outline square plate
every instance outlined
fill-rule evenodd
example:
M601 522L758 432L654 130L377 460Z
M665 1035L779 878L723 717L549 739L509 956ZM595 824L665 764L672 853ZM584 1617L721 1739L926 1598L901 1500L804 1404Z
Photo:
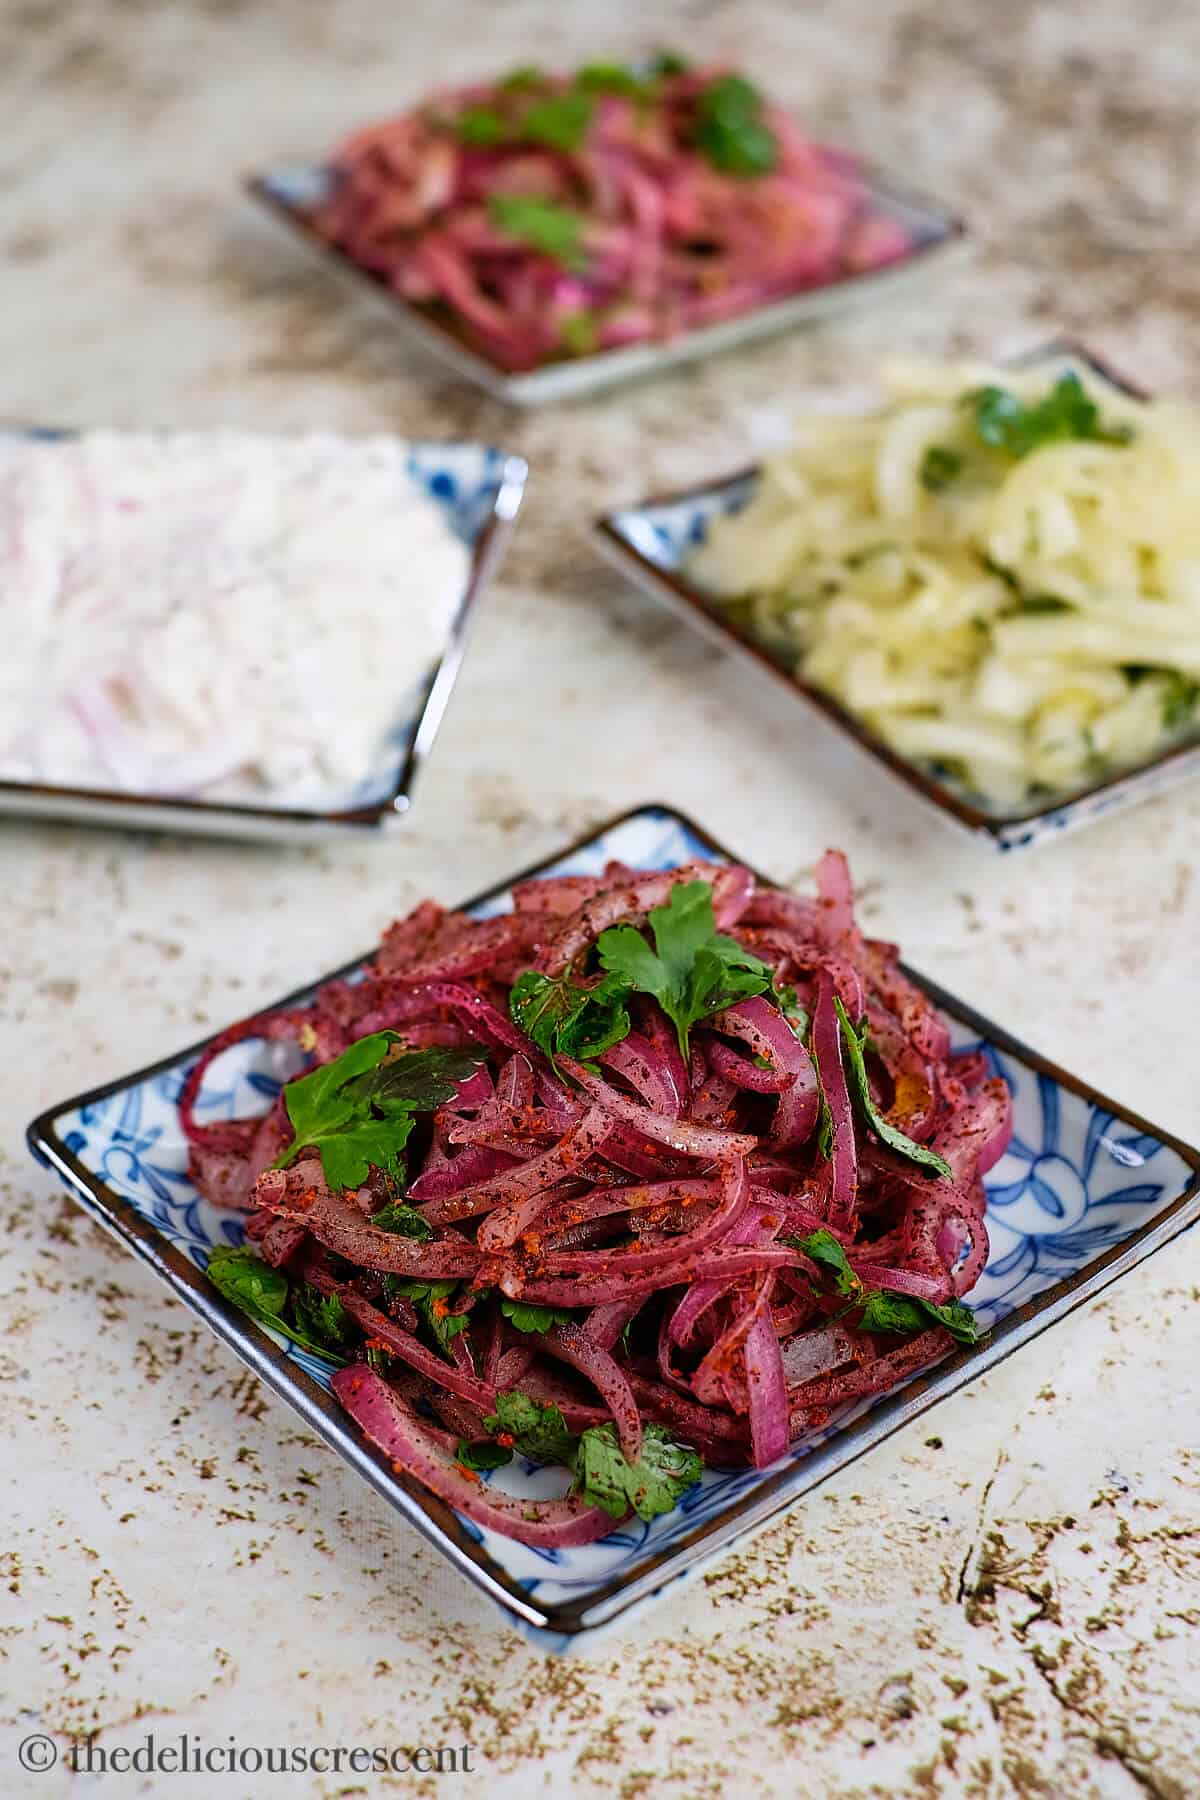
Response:
M589 539L600 554L646 593L717 644L772 675L792 693L842 729L860 748L948 818L1001 851L1022 848L1176 785L1200 771L1200 746L1195 735L1166 743L1143 760L1074 791L1010 811L988 809L959 788L895 750L837 700L798 675L734 625L711 593L683 570L686 556L704 539L711 518L740 510L751 499L761 475L757 465L715 481L607 513L593 523ZM1074 371L1137 399L1146 396L1079 345L1065 339L1041 347L1014 361L1013 368L1044 368L1049 376Z
M360 266L349 254L320 237L309 221L309 214L329 193L335 176L328 164L278 165L248 179L247 191L284 230L290 242L302 244L378 304L442 362L495 397L524 408L586 394L638 376L651 375L717 351L761 338L883 296L926 272L966 239L965 225L928 198L903 192L873 170L864 170L866 193L874 211L904 226L914 240L906 256L881 268L847 276L762 306L740 316L685 333L670 342L636 344L548 363L526 372L513 373L470 344L432 308L413 303L396 294L382 277Z
M992 1334L882 1399L846 1409L820 1436L764 1471L708 1472L675 1511L647 1525L634 1520L595 1545L539 1551L477 1526L414 1482L393 1473L326 1392L327 1366L321 1359L275 1339L225 1303L201 1274L211 1247L241 1239L237 1216L202 1202L186 1176L187 1150L176 1114L180 1088L201 1044L50 1110L31 1124L27 1137L35 1156L54 1170L81 1205L152 1266L245 1362L541 1647L559 1652L576 1646L736 1544L816 1484L1034 1337L1200 1218L1200 1154L1090 1090L928 982L921 982L949 1018L957 1046L980 1045L1013 1091L1015 1127L1011 1148L987 1177L991 1261L969 1300ZM610 858L666 869L694 856L728 857L704 831L673 810L652 805L624 815L560 854L513 877L599 871ZM213 1118L266 1109L278 1088L281 1047L249 1043L228 1050L205 1094ZM501 884L469 904L480 915L505 909L510 883ZM289 1005L313 992L308 988L279 1003Z
M451 615L439 658L415 684L396 695L396 724L382 747L378 767L365 772L348 804L328 810L144 794L129 790L70 787L0 779L0 814L254 839L297 840L381 827L395 822L411 808L413 787L432 747L465 653L468 629L477 603L501 560L523 496L528 467L521 458L482 444L413 441L407 445L407 479L441 508L455 534L472 551L465 586ZM54 428L11 428L28 437L68 442L76 433Z

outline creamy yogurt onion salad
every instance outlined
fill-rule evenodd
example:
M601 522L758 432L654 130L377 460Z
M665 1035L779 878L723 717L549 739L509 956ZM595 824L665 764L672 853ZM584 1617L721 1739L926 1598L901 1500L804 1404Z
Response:
M349 441L327 434L280 437L237 432L157 433L96 431L63 440L0 439L0 620L7 648L0 669L0 778L41 783L298 806L345 803L371 770L438 656L468 578L469 555L438 506L411 480L405 443L382 435Z
M1180 404L1134 400L1090 373L898 362L884 368L885 406L864 416L808 418L793 447L771 458L748 506L713 523L688 568L737 623L807 680L832 694L898 751L948 777L1001 810L1043 793L1070 790L1152 753L1165 740L1200 725L1200 415Z

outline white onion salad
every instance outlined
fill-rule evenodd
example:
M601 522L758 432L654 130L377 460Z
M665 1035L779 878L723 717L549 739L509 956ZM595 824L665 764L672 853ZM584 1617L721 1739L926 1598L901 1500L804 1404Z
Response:
M1200 414L1179 404L1135 401L1084 369L1014 370L905 362L884 368L885 406L863 417L810 417L793 447L769 459L751 502L739 514L714 520L688 571L728 606L734 619L807 680L831 693L899 752L944 774L997 809L1015 808L1040 794L1076 789L1200 724Z
M278 437L229 431L168 433L95 431L60 440L0 438L0 623L6 650L0 669L0 778L247 803L323 807L351 802L439 656L469 573L469 549L454 536L443 510L410 478L406 444L384 436L346 440L327 433Z

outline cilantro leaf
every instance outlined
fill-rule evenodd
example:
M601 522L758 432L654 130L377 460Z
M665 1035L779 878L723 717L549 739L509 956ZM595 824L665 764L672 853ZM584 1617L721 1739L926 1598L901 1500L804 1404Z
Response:
M732 939L716 932L710 883L700 880L675 885L666 904L649 912L649 923L654 939L654 949L632 924L613 926L601 934L596 945L602 967L623 978L629 987L652 995L675 1026L680 1049L686 1062L690 1025L746 997L772 989L772 970Z
M528 64L516 67L499 83L502 92L520 92L540 89L546 86L547 78L545 72L537 65Z
M477 147L490 147L503 143L512 137L509 121L496 109L483 105L473 105L464 109L454 121L454 129L463 143Z
M503 1297L500 1302L501 1313L512 1323L515 1329L529 1333L544 1333L559 1324L571 1324L574 1320L574 1314L564 1310L525 1304L521 1301Z
M210 1281L225 1298L256 1322L271 1327L301 1347L342 1365L348 1360L331 1346L343 1342L350 1326L349 1316L335 1296L332 1307L321 1311L321 1301L312 1297L312 1290L299 1289L292 1306L297 1316L294 1322L284 1316L290 1297L290 1284L284 1271L271 1268L247 1247L217 1246L210 1253L206 1271Z
M378 1228L396 1234L425 1241L435 1236L433 1226L418 1210L401 1202L391 1201L379 1211L371 1215L370 1222Z
M615 1426L606 1424L588 1428L581 1436L575 1462L577 1487L585 1503L600 1507L616 1519L624 1518L631 1508L645 1522L673 1509L683 1493L698 1481L704 1468L700 1457L691 1447L675 1442L661 1425L646 1426L641 1459L632 1466L621 1452Z
M356 1328L354 1322L339 1296L335 1294L322 1294L306 1282L292 1292L292 1309L298 1325L320 1344L333 1349L342 1348L353 1336Z
M514 1449L534 1461L572 1463L577 1440L568 1429L560 1409L552 1403L543 1405L517 1390L497 1393L496 1413L484 1419L484 1428L494 1435L502 1434L512 1439Z
M449 1359L449 1341L470 1326L469 1313L450 1311L449 1301L460 1284L453 1278L424 1282L418 1279L392 1278L386 1285L389 1297L400 1296L412 1301L441 1352Z
M741 76L728 73L713 80L697 96L693 141L709 162L720 171L738 177L751 177L769 172L775 166L778 156L778 141L763 119L763 100L758 90Z
M853 1026L840 998L835 995L834 1004L839 1020L846 1052L848 1083L852 1095L869 1126L884 1144L913 1163L946 1179L953 1179L953 1171L945 1159L925 1145L919 1144L892 1125L878 1112L871 1094L864 1053L866 1030L860 1035Z
M489 198L488 209L493 223L510 237L528 245L572 271L578 272L587 268L587 258L583 245L582 236L585 220L580 212L557 203L530 196L498 193Z
M306 1147L318 1150L327 1182L334 1191L362 1186L372 1165L402 1184L406 1173L402 1153L414 1124L414 1112L432 1110L448 1098L481 1061L480 1053L438 1048L391 1056L392 1047L401 1041L395 1032L383 1031L360 1039L337 1058L288 1083L284 1091L286 1109L294 1131L293 1141L273 1166L287 1168Z
M1102 424L1098 408L1074 371L1063 374L1041 401L1028 405L1008 389L990 385L965 395L977 436L986 444L1020 458L1047 443L1068 440L1088 440L1119 444L1128 443L1134 434L1126 424L1109 427Z
M953 1300L940 1306L924 1300L880 1290L866 1292L859 1324L865 1330L915 1334L929 1329L931 1323L941 1325L959 1342L970 1344L977 1341L979 1334L973 1313L959 1301Z
M593 93L611 93L630 98L639 98L646 94L649 83L629 66L612 62L597 62L581 66L575 77L575 85L583 91Z
M512 1461L513 1451L490 1440L471 1442L460 1439L456 1448L455 1460L464 1467L476 1471L492 1470L506 1465Z
M963 465L962 455L954 449L938 445L930 445L924 454L919 471L919 478L923 487L929 492L938 493L949 487L960 473Z
M625 1001L631 986L622 976L608 975L591 987L582 987L566 977L552 978L531 970L522 973L510 991L510 1014L514 1023L555 1063L560 1054L582 1061L593 1060L628 1035L631 1025Z

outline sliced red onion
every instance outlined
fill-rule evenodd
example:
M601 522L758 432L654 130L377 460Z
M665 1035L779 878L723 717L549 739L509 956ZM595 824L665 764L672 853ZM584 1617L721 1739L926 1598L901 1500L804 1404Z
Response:
M697 1125L687 1120L677 1120L639 1105L593 1074L582 1064L563 1057L562 1066L597 1105L631 1125L644 1136L667 1145L687 1155L711 1158L747 1156L756 1146L757 1141L752 1135L735 1133Z
M555 1327L540 1339L542 1348L580 1372L593 1384L612 1413L623 1454L631 1465L640 1461L642 1452L642 1424L635 1397L626 1377L612 1356L587 1333L572 1325Z
M842 1058L840 1025L834 1006L834 985L827 972L821 976L812 1029L812 1041L818 1067L821 1089L830 1115L832 1138L832 1184L829 1221L834 1228L852 1233L857 1219L858 1177L853 1118Z

